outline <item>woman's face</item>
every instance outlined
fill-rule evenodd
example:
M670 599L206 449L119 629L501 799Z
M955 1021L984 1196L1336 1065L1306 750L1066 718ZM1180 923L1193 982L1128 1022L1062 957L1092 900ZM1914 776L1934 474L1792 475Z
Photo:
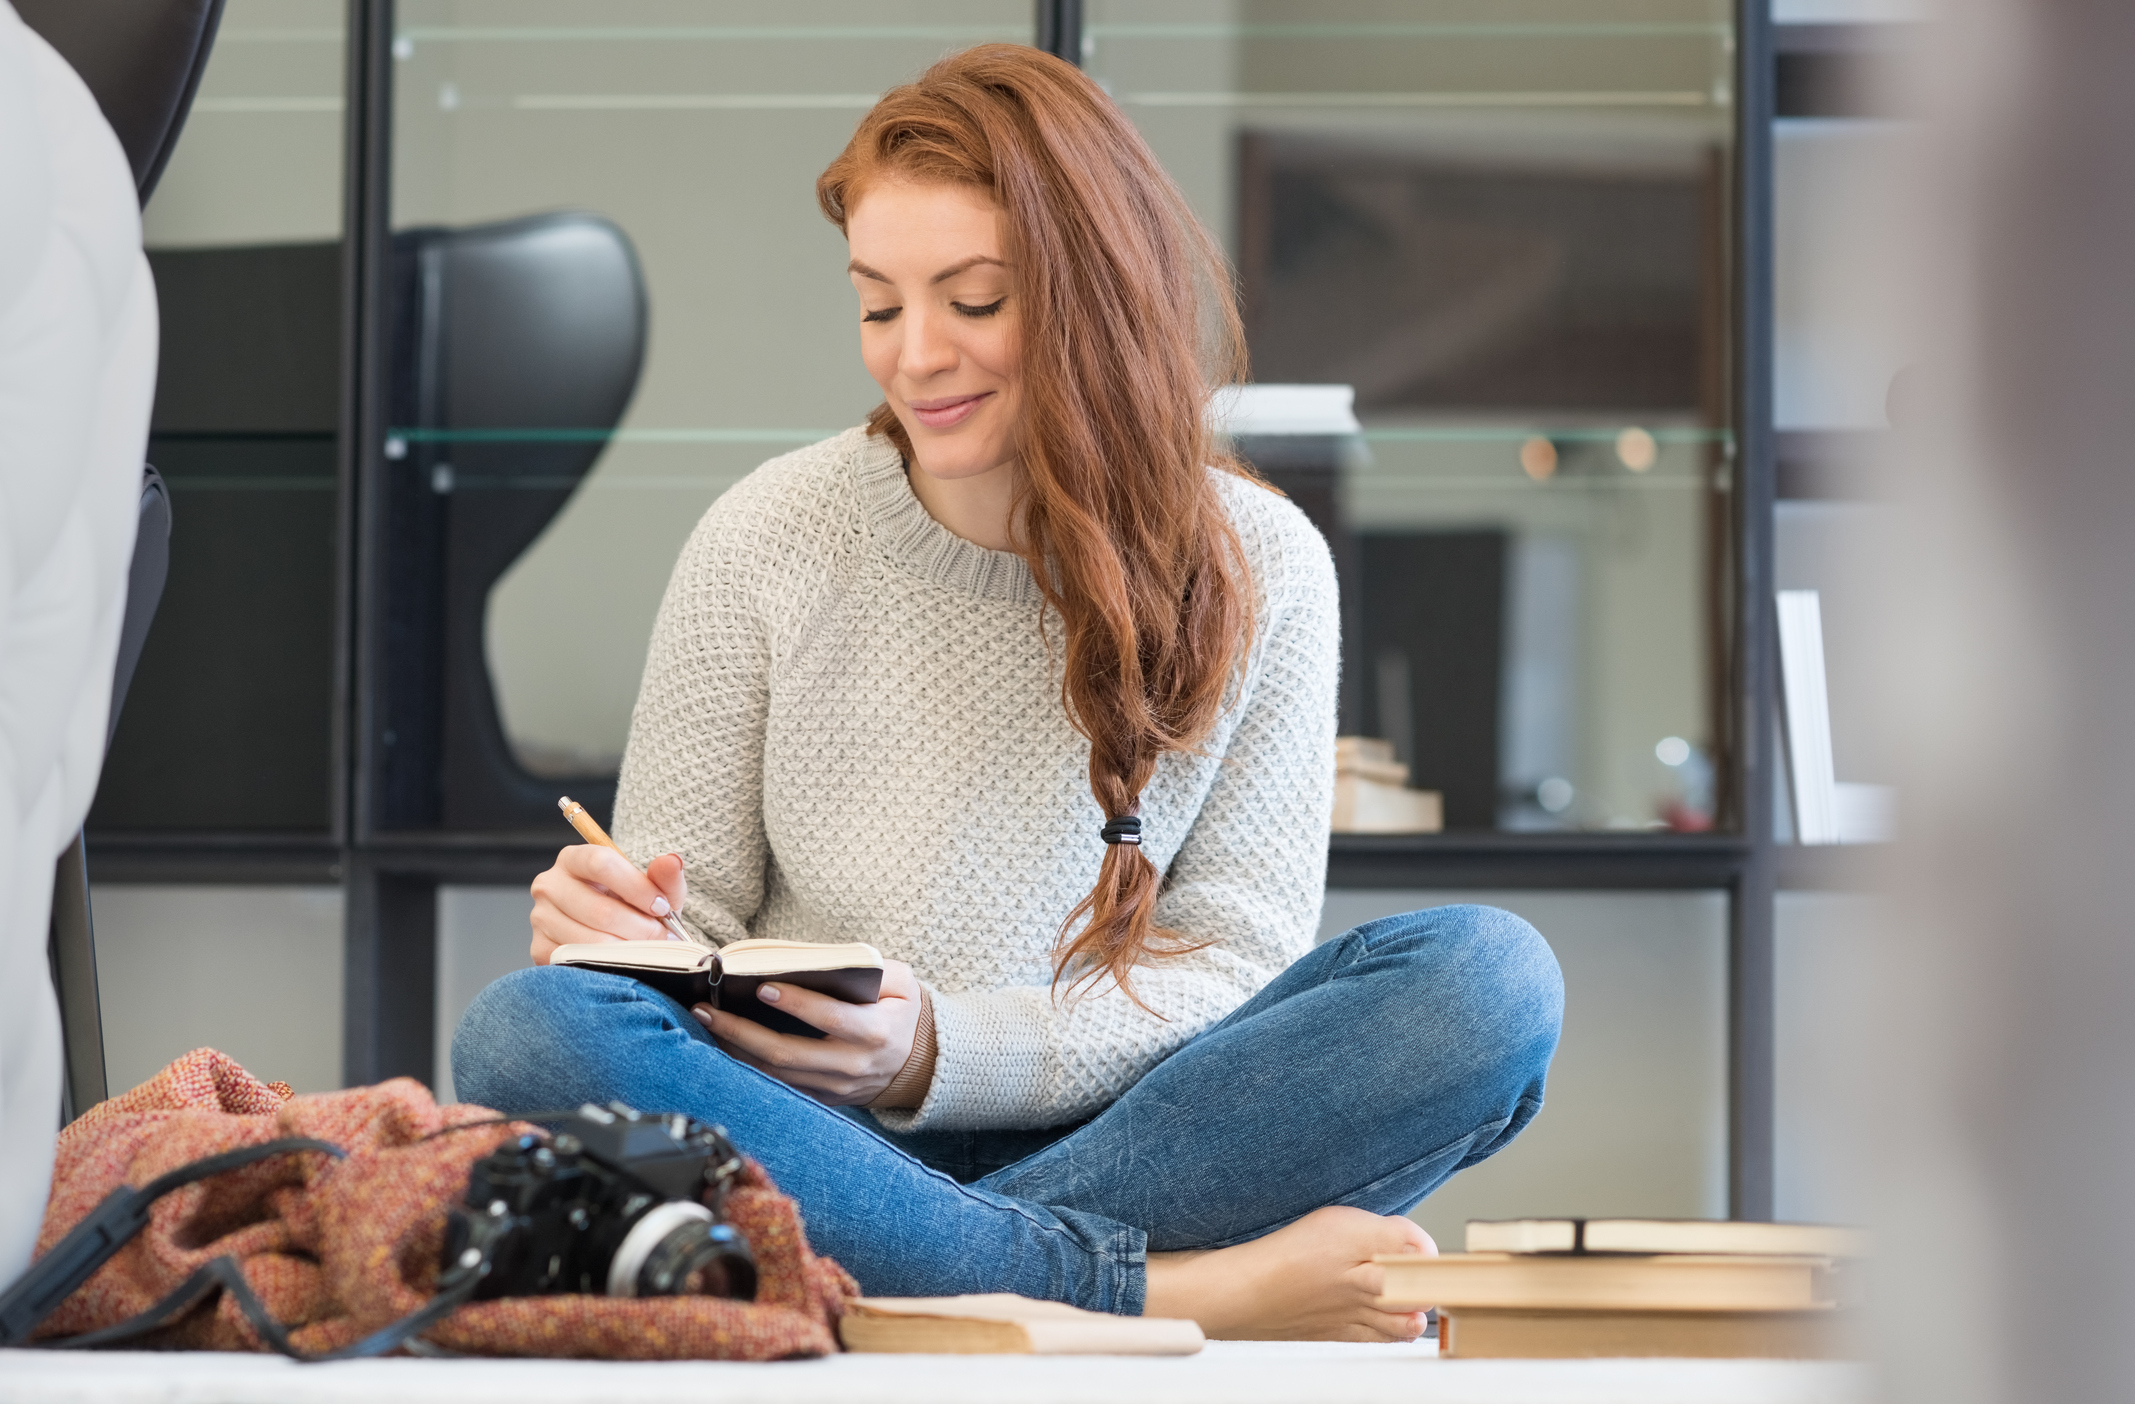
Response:
M1020 313L1005 260L1004 215L985 192L969 186L886 181L869 186L847 219L851 275L862 306L861 343L864 363L910 438L921 470L939 480L970 479L1014 463L1019 435Z

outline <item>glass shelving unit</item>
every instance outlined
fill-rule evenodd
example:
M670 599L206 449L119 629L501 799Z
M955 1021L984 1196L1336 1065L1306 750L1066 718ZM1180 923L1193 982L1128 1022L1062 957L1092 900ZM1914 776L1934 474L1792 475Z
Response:
M1345 730L1397 734L1405 668L1410 737L1434 730L1416 699L1443 664L1428 632L1397 636L1362 586L1420 550L1486 563L1448 581L1510 622L1486 670L1500 694L1468 755L1471 801L1445 834L1335 836L1330 879L1337 886L1704 888L1731 893L1732 1205L1754 1217L1771 1205L1771 772L1769 700L1768 155L1772 57L1761 6L1702 0L1017 0L786 4L771 0L236 0L180 162L226 125L239 147L331 137L329 226L301 190L257 208L253 243L331 245L335 274L332 418L298 427L282 469L245 467L267 442L207 423L167 438L182 521L187 493L331 502L311 551L329 598L317 720L327 784L323 826L113 832L90 852L101 874L233 881L302 874L343 883L348 899L346 1075L354 1082L431 1070L437 884L525 882L567 836L552 827L398 819L380 796L399 650L388 604L409 577L388 527L395 472L415 463L451 512L507 511L507 496L568 494L527 551L484 588L478 650L514 766L588 772L619 755L652 612L677 550L706 504L762 460L857 422L877 398L853 356L839 240L813 207L812 181L880 91L944 52L987 39L1044 43L1084 66L1121 104L1236 261L1258 379L1355 384L1362 432L1327 469L1326 527L1354 548ZM592 211L621 228L634 250L651 319L634 394L614 425L431 425L395 416L395 239L554 211ZM582 480L474 470L479 449L580 443L598 453ZM161 212L186 248L223 244L209 181L196 208ZM579 590L572 562L601 561L600 590Z

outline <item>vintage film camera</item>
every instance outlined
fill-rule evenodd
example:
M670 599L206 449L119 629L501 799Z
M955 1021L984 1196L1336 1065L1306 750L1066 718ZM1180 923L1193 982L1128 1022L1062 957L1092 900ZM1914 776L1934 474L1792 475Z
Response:
M555 1118L547 1135L522 1135L474 1164L463 1204L449 1213L440 1283L478 1271L473 1299L575 1292L635 1297L697 1293L749 1300L756 1294L757 1269L745 1238L723 1219L725 1199L743 1161L721 1130L679 1114L653 1115L613 1102Z

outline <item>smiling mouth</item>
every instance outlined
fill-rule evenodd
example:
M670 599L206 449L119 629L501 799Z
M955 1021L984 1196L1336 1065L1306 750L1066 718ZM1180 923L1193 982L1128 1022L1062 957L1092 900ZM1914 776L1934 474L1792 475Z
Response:
M968 418L994 392L982 392L977 394L907 402L915 418L927 428L944 429L952 427Z

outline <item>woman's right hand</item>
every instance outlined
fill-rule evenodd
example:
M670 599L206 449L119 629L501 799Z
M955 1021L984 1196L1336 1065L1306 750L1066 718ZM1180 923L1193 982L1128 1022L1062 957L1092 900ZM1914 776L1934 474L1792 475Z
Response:
M686 885L682 860L672 853L657 857L643 874L618 850L599 845L583 844L562 848L554 866L537 876L530 888L533 898L531 956L535 965L546 965L558 945L616 940L650 940L673 939L660 918L685 905Z

